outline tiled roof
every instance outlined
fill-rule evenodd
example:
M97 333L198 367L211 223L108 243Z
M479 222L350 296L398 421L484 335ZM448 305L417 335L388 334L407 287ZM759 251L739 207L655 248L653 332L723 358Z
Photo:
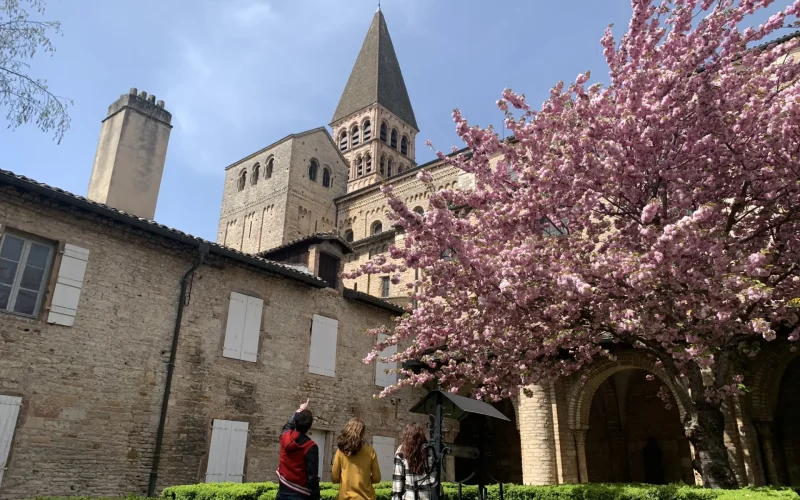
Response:
M55 187L44 184L6 170L0 170L0 185L7 184L21 190L33 193L65 203L129 225L138 229L143 230L192 247L207 246L210 253L231 259L260 268L264 270L321 288L326 287L326 282L312 275L260 257L238 251L203 239L153 221L135 216L100 203L95 202Z
M397 58L383 13L378 9L373 19L333 117L332 124L377 102L416 130L419 130Z
M289 242L283 245L265 250L257 255L265 257L272 254L289 249L293 247L308 243L326 241L334 241L341 245L345 250L344 254L354 253L355 251L352 245L339 236L336 232L318 232Z

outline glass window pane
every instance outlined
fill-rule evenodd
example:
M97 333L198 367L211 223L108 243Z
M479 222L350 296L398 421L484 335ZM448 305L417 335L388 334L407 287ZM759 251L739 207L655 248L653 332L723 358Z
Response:
M14 307L14 311L21 314L32 315L34 314L35 307L38 294L35 292L20 289L17 294L16 303Z
M50 252L50 247L37 243L32 242L28 255L26 264L30 266L34 266L45 269Z
M0 284L4 284L10 286L12 285L17 271L18 265L17 263L12 261L0 258Z
M0 285L0 310L8 310L8 301L10 297L11 291L11 286Z
M25 267L20 284L20 288L30 290L37 292L39 291L44 273L44 269L28 265Z
M0 250L0 257L15 261L19 261L21 256L24 244L24 240L20 238L7 234L3 240L2 248Z

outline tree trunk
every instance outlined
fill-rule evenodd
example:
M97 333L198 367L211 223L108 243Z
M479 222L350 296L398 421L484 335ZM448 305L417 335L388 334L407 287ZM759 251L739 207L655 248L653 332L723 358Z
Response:
M695 464L702 476L704 486L711 488L737 488L737 481L730 465L728 453L724 443L724 428L725 420L724 415L720 408L710 404L704 403L695 405L694 415L688 416L685 425L686 436L695 448Z

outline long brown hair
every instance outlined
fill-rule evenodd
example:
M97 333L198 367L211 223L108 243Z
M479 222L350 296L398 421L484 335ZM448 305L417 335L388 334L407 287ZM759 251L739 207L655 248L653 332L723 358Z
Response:
M362 419L356 417L348 421L340 435L337 442L338 449L347 456L352 456L358 453L362 446L365 429L365 425Z
M407 462L410 470L413 474L420 474L426 471L427 459L427 455L425 445L428 443L423 427L416 423L409 423L404 429L402 437L402 451Z

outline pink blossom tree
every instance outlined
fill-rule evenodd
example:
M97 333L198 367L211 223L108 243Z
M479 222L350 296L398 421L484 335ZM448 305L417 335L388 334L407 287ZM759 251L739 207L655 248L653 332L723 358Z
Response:
M800 66L788 55L798 47L798 38L753 48L798 17L800 0L755 28L740 29L755 12L773 3L769 0L632 0L633 15L626 33L618 43L608 28L602 41L611 83L588 85L590 74L580 74L572 85L557 84L538 111L531 109L523 96L506 89L498 104L515 139L502 141L493 130L470 126L456 109L453 120L470 153L439 157L476 177L475 190L433 192L425 215L413 212L384 185L394 217L405 232L404 242L391 249L391 259L379 256L354 273L396 273L412 268L421 270L410 312L399 319L390 335L364 361L374 361L384 347L413 338L391 361L423 360L429 369L420 373L406 369L398 384L385 392L435 379L450 391L470 389L477 398L494 399L512 396L521 388L568 376L598 359L609 356L609 342L639 350L656 359L674 387L673 395L686 411L685 432L695 450L696 464L707 487L733 487L736 483L723 442L723 399L741 389L741 360L756 352L762 341L798 341L800 282ZM430 184L430 174L424 171L417 177ZM452 207L469 208L468 217Z

